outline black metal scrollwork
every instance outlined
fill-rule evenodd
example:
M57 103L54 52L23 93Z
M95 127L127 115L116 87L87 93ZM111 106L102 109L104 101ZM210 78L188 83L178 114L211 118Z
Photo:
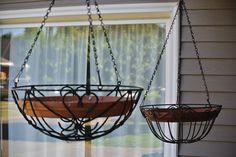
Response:
M142 89L132 86L124 86L120 85L119 88L115 85L103 85L101 89L96 88L100 85L91 85L91 89L90 96L86 95L86 85L82 84L83 85L72 84L74 85L32 85L15 87L12 92L14 99L21 113L28 122L31 125L43 133L49 136L68 141L78 141L94 139L105 135L120 127L128 119L135 108L138 100L141 94ZM24 97L21 100L20 97Z

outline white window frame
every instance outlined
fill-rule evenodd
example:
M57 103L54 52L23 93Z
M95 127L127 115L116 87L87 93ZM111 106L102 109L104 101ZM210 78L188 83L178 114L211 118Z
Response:
M180 42L181 42L179 38L180 34L179 30L179 17L178 14L172 31L172 35L169 39L169 42L167 43L166 52L166 84L165 99L165 103L168 104L175 104L177 99L177 80L178 74L179 48ZM177 144L164 143L164 157L177 157L178 153L178 149ZM173 17L176 12L177 8L177 6L173 8L172 13L172 17L167 24L167 31L169 30ZM171 124L170 126L172 131L175 131L174 137L177 137L177 124ZM169 129L165 129L165 134L169 134ZM168 128L167 123L165 127L166 128Z
M106 14L117 13L115 14L124 13L144 13L151 12L149 13L167 12L171 12L172 17L168 19L151 19L119 20L104 20L104 24L133 24L156 23L165 23L168 32L170 25L172 21L173 14L175 13L177 7L177 3L141 3L139 4L120 4L104 5L100 5L100 9L102 12L102 14ZM165 99L165 103L176 103L177 93L177 76L179 41L179 24L178 26L179 17L177 17L172 33L167 45L166 54L166 78ZM20 18L24 18L43 17L47 8L40 8L38 9L12 10L0 11L0 21L2 20ZM87 13L85 6L72 6L70 7L54 7L50 16L80 15L86 15ZM164 143L164 157L177 157L177 144L172 144ZM89 23L86 21L82 21L78 22L56 22L46 23L46 26L65 26L86 25ZM41 23L35 23L13 24L0 24L0 28L9 28L32 27L39 27ZM177 125L172 125L173 129L175 129L177 135ZM98 21L94 21L95 25L100 23Z

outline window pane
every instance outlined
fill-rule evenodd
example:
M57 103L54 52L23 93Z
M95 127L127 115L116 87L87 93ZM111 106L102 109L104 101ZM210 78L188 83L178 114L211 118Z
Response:
M38 28L16 28L12 29L1 29L1 113L3 137L3 146L4 152L10 157L53 156L62 157L66 156L91 157L101 157L105 156L122 157L130 156L141 157L163 156L163 144L152 135L145 121L142 117L138 106L129 119L124 125L108 135L90 142L78 142L68 143L51 138L34 129L26 123L18 111L12 100L9 90L12 85L13 80L21 65L27 51L30 47ZM87 41L88 28L85 26L57 26L45 28L40 36L30 59L20 80L20 85L31 84L74 83L85 83ZM165 24L130 24L128 25L113 25L107 26L109 37L113 52L117 62L119 72L122 78L122 83L126 85L134 85L146 88L152 73L165 36ZM115 74L101 27L96 27L95 30L98 59L103 84L116 84ZM148 98L147 103L157 103L164 102L165 92L165 59L163 59L157 75L154 81ZM98 83L95 64L93 58L92 63L92 83Z

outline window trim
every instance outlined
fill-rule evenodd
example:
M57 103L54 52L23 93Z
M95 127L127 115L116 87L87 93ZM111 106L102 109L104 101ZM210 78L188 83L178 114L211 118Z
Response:
M179 39L180 34L179 29L179 22L180 18L178 14L172 31L172 35L169 39L169 42L167 43L166 52L166 79L166 84L165 99L165 103L170 104L175 104L177 99L177 82L178 74L179 48L179 43L181 42ZM175 144L164 143L164 157L177 157L178 153L178 146L179 145ZM177 9L177 6L175 6L172 11L172 16L167 24L167 32L169 29L172 21ZM171 124L170 126L174 131L175 129L175 135L177 138L177 131L178 125L176 124ZM169 129L165 129L165 134L169 133ZM165 128L168 128L168 126L166 123Z
M102 9L102 14L121 13L132 13L159 12L157 13L164 12L171 12L176 5L177 4L172 2L170 3L147 3L127 4L121 4L99 5L100 9L101 11ZM0 11L0 19L20 18L31 17L42 17L47 9L48 8L39 8L35 9L24 9L14 10ZM87 14L86 7L84 6L70 6L68 7L53 7L53 10L50 16L52 17L54 16L75 15L85 15ZM95 11L93 6L92 4L91 9L93 12Z
M104 17L106 24L114 23L119 24L118 20L131 21L135 21L131 19L137 20L141 19L147 22L150 20L144 20L147 19L155 20L158 19L165 20L169 18L171 12L176 5L176 3L141 3L137 4L124 4L104 5L100 5L100 9L102 10L102 14ZM27 27L36 27L40 26L40 22L41 22L47 8L41 8L37 9L14 10L0 11L0 28ZM47 26L54 26L55 24L63 26L70 25L87 25L87 14L86 7L82 6L73 6L69 7L54 7L46 25ZM92 12L96 12L93 6L91 6ZM98 24L98 22L94 20L94 24ZM119 14L125 15L127 16L118 16ZM72 22L74 21L80 21L78 22ZM75 18L80 17L82 18Z
M117 18L116 20L104 20L104 23L109 24L128 24L161 23L165 23L167 27L166 31L169 29L173 14L177 8L177 3L142 3L138 4L122 4L104 5L100 5L100 9L102 10L102 14L105 15L124 14L135 13L136 16L141 15L147 15L147 19L142 18L132 19L121 19ZM167 45L166 58L166 78L165 99L165 103L175 103L177 96L177 82L178 60L179 38L179 24L178 26L179 17L177 17L176 23L173 30L173 36L171 36ZM40 22L45 13L46 8L39 8L37 9L14 10L0 11L0 28L9 28L32 27L40 27ZM45 26L65 26L86 25L88 24L87 19L77 22L78 21L60 22L60 20L65 16L86 16L87 12L85 6L72 6L70 7L54 7L50 17L63 17L53 21L49 21ZM177 147L179 145L164 143L164 157L177 157L178 152ZM148 16L154 13L169 13L168 17L163 16L157 20L158 17ZM16 19L19 19L27 21L24 23L10 23ZM28 20L33 18L40 18L40 20L36 22L29 22ZM176 135L177 133L177 125L172 125L173 128L176 129ZM99 24L98 20L93 22L95 25Z

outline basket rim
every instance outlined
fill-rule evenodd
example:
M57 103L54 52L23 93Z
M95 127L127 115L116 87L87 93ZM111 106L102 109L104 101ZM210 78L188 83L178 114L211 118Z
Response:
M173 104L171 105L175 105L172 109L170 104L162 104L162 106L169 106L169 109L168 107L164 108L160 108L160 103L159 105L155 104L157 105L152 105L140 106L140 109L145 119L149 121L164 122L200 122L207 121L215 119L218 115L221 109L221 105L214 105L216 104L206 106L206 104L187 104L189 105L182 107L177 105L179 104ZM194 107L191 106L195 105L194 106Z
M186 106L190 108L222 108L222 105L216 104L199 104L201 103L197 104L198 103L194 104L195 103L189 104L186 103L182 104L173 104L169 103L171 104L157 104L143 105L139 106L141 110L142 109L156 109L160 107L167 106L179 106L181 107L175 109L177 109L181 108L183 106L184 109L189 109L184 106ZM160 108L163 109L169 109L167 108ZM173 109L174 109L174 108L170 108Z
M86 91L85 86L86 88L87 84L36 84L34 85L23 85L11 88L11 91L23 91L32 90L32 87L35 88L40 91L61 91L63 87L75 87L80 86L85 88L79 88L75 90L80 91ZM95 84L91 84L90 87L95 87L93 88L95 89L91 88L91 91L110 91L115 89L111 89L112 87L114 88L118 86L120 91L127 91L131 90L136 91L143 91L143 89L142 87L126 85L122 85L112 84L114 85L108 84L101 85ZM63 91L68 91L71 89L65 90L67 89L63 89ZM41 87L45 87L44 88L40 88ZM38 88L36 87L40 87ZM49 88L46 88L47 87ZM100 88L101 87L103 88Z

